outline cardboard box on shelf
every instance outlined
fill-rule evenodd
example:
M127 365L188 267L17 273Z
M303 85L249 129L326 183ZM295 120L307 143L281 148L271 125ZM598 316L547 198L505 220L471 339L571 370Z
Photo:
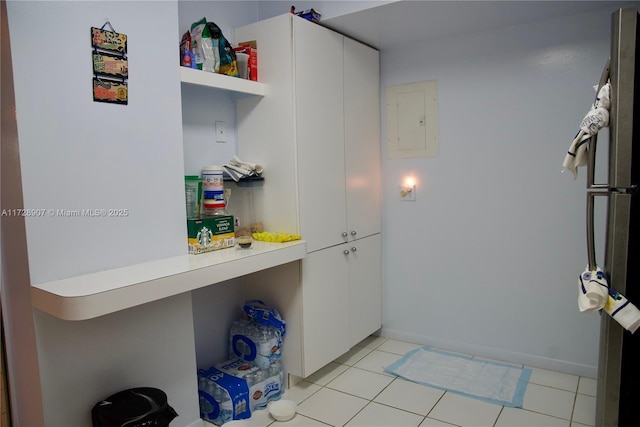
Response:
M188 245L190 254L198 254L226 248L230 248L235 246L234 218L231 214L211 217L197 218L187 219L188 233Z
M249 55L248 62L248 79L254 81L258 81L258 70L257 47L257 41L253 40L239 43L236 49L240 49L245 53Z

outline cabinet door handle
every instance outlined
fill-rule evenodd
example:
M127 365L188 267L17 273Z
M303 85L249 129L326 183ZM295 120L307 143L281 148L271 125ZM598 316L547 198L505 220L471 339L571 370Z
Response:
M348 235L348 234L346 231L342 233L342 237L347 237Z
M357 236L355 235L357 234L355 230L353 230L352 232L351 230L351 235L353 236Z
M346 250L343 251L344 255L349 255L349 250L344 249Z
M356 247L352 247L351 250L352 252L356 252L357 250L357 248Z

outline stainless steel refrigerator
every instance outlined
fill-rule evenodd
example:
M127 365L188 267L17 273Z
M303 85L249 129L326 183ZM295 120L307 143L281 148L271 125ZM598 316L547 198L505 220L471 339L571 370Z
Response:
M604 270L607 276L610 287L617 290L636 306L640 308L640 197L638 189L640 182L640 80L637 70L640 65L640 48L638 28L638 10L634 8L623 8L612 13L611 55L602 75L600 86L609 79L611 84L611 101L609 123L609 159L608 182L604 184L594 182L596 150L596 138L591 141L587 173L587 239L589 267L593 270L597 264L594 240L594 198L607 197L607 220L605 241ZM632 334L624 329L605 312L601 312L601 322L596 409L596 426L640 426L640 332Z

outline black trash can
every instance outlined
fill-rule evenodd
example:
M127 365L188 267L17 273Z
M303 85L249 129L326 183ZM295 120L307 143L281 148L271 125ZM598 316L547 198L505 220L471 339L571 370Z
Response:
M166 394L161 390L149 387L140 387L121 391L96 404L91 411L93 427L167 427L178 415L172 407L168 405Z

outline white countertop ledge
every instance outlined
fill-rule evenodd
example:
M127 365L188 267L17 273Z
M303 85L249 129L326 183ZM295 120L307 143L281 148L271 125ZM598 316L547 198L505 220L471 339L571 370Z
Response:
M196 255L183 255L175 257L43 283L32 284L32 302L34 308L64 320L86 320L165 298L301 259L306 255L306 242L302 240L284 243L273 243L254 241L250 249L242 249L237 247Z

